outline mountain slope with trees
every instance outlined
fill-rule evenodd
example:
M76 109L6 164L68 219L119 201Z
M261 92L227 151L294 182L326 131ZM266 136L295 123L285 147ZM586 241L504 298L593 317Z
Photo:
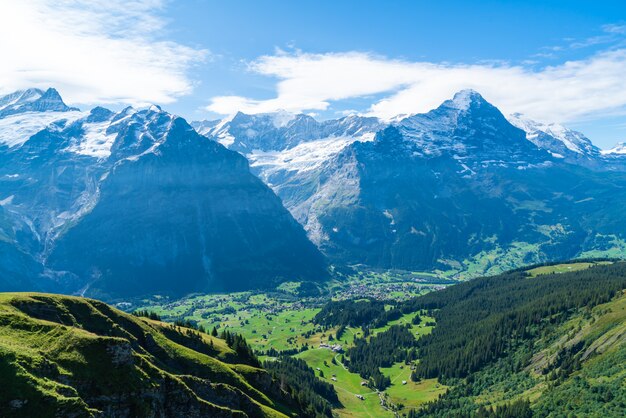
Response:
M379 369L400 363L411 368L411 380L417 382L434 379L450 388L444 396L407 413L409 417L503 417L622 416L626 410L626 367L626 262L598 261L545 265L528 269L520 269L496 276L476 279L389 306L383 311L374 312L363 325L364 338L355 339L354 345L347 348L345 362L351 370L376 381L374 386L384 389L387 385ZM371 323L382 328L389 318L426 314L435 319L433 331L418 337L405 331L411 327L395 325L368 338ZM341 326L348 325L346 313L362 311L363 301L329 302L318 319Z

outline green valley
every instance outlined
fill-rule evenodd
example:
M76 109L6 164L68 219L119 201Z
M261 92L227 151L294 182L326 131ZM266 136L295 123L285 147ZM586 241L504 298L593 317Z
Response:
M587 401L586 407L564 402L574 391L585 392L576 397L599 399L600 395L615 402L605 408L609 417L622 407L623 399L617 395L625 385L623 367L615 367L623 356L626 321L625 303L626 263L601 260L583 260L567 263L540 265L448 286L443 276L419 274L370 273L343 277L312 290L306 285L307 296L299 296L300 283L282 285L277 291L195 296L178 301L146 300L141 308L156 312L168 321L188 320L205 329L241 333L265 363L285 361L285 356L304 360L316 377L335 388L338 401L332 404L333 414L342 417L441 416L517 416L508 414L528 413L534 416L557 416L564 411L586 411L592 416L604 408ZM401 298L373 296L368 285L362 285L359 280L375 282L384 288L383 295L390 295L393 289L408 286L414 291ZM412 338L404 343L392 343L394 351L377 358L387 340L392 341L392 329L405 329ZM357 363L351 363L355 346L361 347ZM371 362L371 366L363 367L363 362Z
M626 1L311 1L16 0L0 2L0 231L0 418L625 418L626 407Z

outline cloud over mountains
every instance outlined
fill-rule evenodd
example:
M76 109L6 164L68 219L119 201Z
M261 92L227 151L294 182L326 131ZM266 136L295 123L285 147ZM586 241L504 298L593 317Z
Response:
M193 83L187 73L191 66L206 59L209 55L207 50L192 48L166 39L163 35L166 22L159 14L164 6L161 0L106 1L74 0L59 2L48 0L25 0L17 2L0 2L0 54L3 58L0 68L0 94L22 88L54 86L61 90L69 103L126 103L130 104L169 103L192 91Z

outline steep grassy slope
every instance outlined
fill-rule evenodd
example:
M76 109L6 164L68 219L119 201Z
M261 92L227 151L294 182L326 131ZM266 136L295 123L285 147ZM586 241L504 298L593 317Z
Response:
M0 293L0 407L0 417L80 417L103 416L128 417L191 417L200 416L223 417L282 417L299 413L293 401L264 370L247 365L222 340L184 328L128 315L96 300L46 294Z

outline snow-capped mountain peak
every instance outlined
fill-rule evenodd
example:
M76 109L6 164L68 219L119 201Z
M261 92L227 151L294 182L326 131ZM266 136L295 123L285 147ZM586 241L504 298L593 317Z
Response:
M100 159L108 159L116 149L119 157L135 158L146 153L155 151L164 140L171 126L172 122L176 117L162 110L159 106L153 105L145 108L135 109L129 106L117 114L103 108L94 108L88 116L75 122L69 135L73 138L71 144L65 151L93 157ZM118 142L118 134L131 131L130 135L123 135Z
M239 282L256 288L264 280L269 283L279 277L301 277L306 280L325 276L324 260L275 195L252 174L244 157L200 136L184 119L164 111L156 105L137 109L128 107L117 113L99 106L86 113L66 107L56 90L31 89L3 97L0 103L5 112L0 121L0 238L4 251L8 245L33 264L32 277L39 277L42 270L52 275L40 277L56 289L84 292L102 285L105 292L126 291L128 283L135 282L142 292L160 274L158 283L167 285L175 273L190 279L183 287L179 282L169 288L186 293ZM24 262L5 250L0 256L0 272ZM122 283L118 290L112 290L116 283ZM31 271L25 271L24 277L31 277ZM57 282L57 272L64 277Z
M602 155L611 156L618 156L616 155L623 156L621 155L626 156L626 142L618 142L613 148L606 150L602 150L601 153Z
M78 109L67 106L56 89L50 88L45 91L34 88L18 91L0 98L0 118L15 114L30 112L60 112L77 111Z
M15 92L0 98L0 146L4 145L13 150L20 148L36 135L44 131L53 133L59 144L58 151L92 157L102 160L108 159L114 151L118 154L116 158L130 158L156 150L163 141L173 122L176 117L164 111L157 105L136 109L130 106L116 113L102 107L97 107L88 112L82 112L66 105L57 90L51 88L44 90L33 88Z
M455 109L462 111L466 111L473 105L479 105L482 103L486 103L486 101L481 94L474 90L470 89L465 89L456 93L451 100L447 100L443 105Z
M42 90L34 88L24 90L19 90L4 96L0 98L0 111L9 108L14 108L26 103L31 102L40 98L44 93Z
M478 164L485 162L509 165L516 165L543 162L548 155L526 141L524 135L510 124L498 109L474 90L466 89L458 92L450 99L445 101L438 107L426 113L415 114L393 124L397 126L403 138L410 143L416 154L432 157L446 154L465 159L469 159Z
M519 113L514 113L508 117L509 123L526 132L527 139L539 147L547 150L556 156L563 156L567 154L572 154L580 156L594 156L599 154L599 150L586 136L579 132L567 128L562 125L555 123L543 123L531 120Z
M45 128L53 126L57 129L61 129L87 114L75 108L67 106L63 101L57 90L50 88L45 91L34 88L14 92L0 98L0 145L5 145L11 148L20 146L31 137Z
M295 147L302 143L337 137L355 137L355 140L378 129L381 124L378 119L359 116L350 116L334 120L318 121L308 114L295 114L285 111L278 111L273 113L247 114L241 112L220 121L209 121L193 122L192 126L201 134L245 155L257 151L269 152L287 150Z

